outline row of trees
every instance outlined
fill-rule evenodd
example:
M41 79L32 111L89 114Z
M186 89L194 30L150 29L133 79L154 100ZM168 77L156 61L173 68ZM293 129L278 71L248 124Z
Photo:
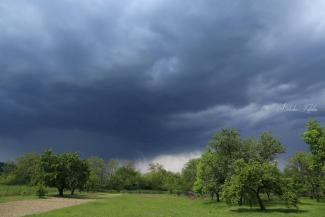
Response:
M151 164L147 173L143 174L136 170L131 162L123 162L116 160L111 160L107 163L99 157L91 157L83 161L77 153L65 153L58 155L49 150L40 155L35 153L27 154L10 163L0 164L0 182L10 184L36 184L56 187L62 196L64 191L69 189L73 195L75 189L96 191L109 190L135 190L142 189L149 190L166 191L177 194L194 191L200 195L209 195L217 201L223 200L230 205L239 205L248 204L252 206L257 204L261 209L265 209L265 198L270 199L276 195L290 206L297 206L299 196L309 196L319 201L325 191L325 129L316 121L309 121L302 136L303 140L309 145L310 152L298 152L289 160L286 167L282 172L278 167L276 159L278 155L285 152L284 145L269 132L262 132L258 139L252 138L242 139L236 129L223 129L216 133L208 144L207 148L199 159L193 159L188 162L180 173L175 173L165 170L160 164Z
M150 164L148 173L142 174L136 169L131 162L125 161L110 160L107 164L103 159L96 157L91 157L83 161L77 153L70 153L54 154L52 151L48 150L40 155L35 153L29 153L17 158L15 162L8 162L1 165L0 170L0 183L4 184L19 185L36 185L53 187L57 188L60 196L62 196L65 190L69 190L72 195L76 189L88 191L100 191L113 190L117 191L126 190L144 190L167 191L171 193L179 194L183 192L191 190L193 181L188 185L188 176L186 170L182 173L175 173L165 170L160 164Z
M262 197L266 195L269 200L271 195L276 195L285 202L289 206L297 206L299 196L309 196L319 201L324 192L325 184L325 129L316 121L309 121L302 136L305 143L309 145L310 152L297 152L289 161L283 173L279 170L276 159L279 154L284 153L285 149L283 145L270 133L261 133L258 140L253 138L241 139L239 133L234 129L224 129L214 135L206 150L197 162L196 178L193 189L197 192L203 194L209 194L213 197L215 195L218 202L222 197L229 205L258 204L261 209L266 209Z
M265 209L261 194L274 194L278 195L290 205L296 206L297 202L297 196L294 189L290 188L290 183L282 176L280 171L277 166L275 159L277 155L284 152L284 147L277 139L273 137L271 133L262 133L257 141L253 138L245 139L241 139L239 133L234 129L223 129L215 135L209 144L207 150L198 161L196 180L194 186L195 192L206 193L210 193L212 197L216 195L218 202L221 196L229 205L237 205L258 203L261 209Z
M307 195L319 201L322 195L324 195L325 189L325 128L320 125L317 121L308 121L306 127L306 131L302 135L303 140L309 145L310 152L298 152L292 157L291 157L285 170L286 177L290 177L294 182L296 187L301 195Z
M0 181L4 184L14 184L18 185L22 184L27 185L38 185L42 188L43 186L56 187L58 190L60 196L63 196L63 191L69 189L73 195L76 189L83 190L88 182L90 173L87 161L81 159L78 153L64 153L60 155L55 155L52 151L48 150L41 155L34 153L29 153L17 158L15 162L2 163Z

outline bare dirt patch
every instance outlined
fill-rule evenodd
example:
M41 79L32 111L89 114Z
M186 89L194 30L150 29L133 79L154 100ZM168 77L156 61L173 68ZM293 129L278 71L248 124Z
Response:
M4 203L0 203L0 217L21 217L27 215L40 213L62 208L76 205L93 201L95 200L87 199L81 199L59 198L49 198L47 199L28 200L20 201L16 201Z

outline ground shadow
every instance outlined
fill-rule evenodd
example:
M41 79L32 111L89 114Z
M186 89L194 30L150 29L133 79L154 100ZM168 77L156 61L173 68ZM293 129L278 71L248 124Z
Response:
M99 198L94 195L81 195L75 194L77 195L66 195L62 196L56 195L48 195L51 197L60 198L64 198L79 199L95 199Z
M266 211L261 210L258 208L240 208L231 210L233 212L243 213L248 212L257 212L274 213L305 213L309 211L305 210L296 209L284 208L271 208L264 210Z

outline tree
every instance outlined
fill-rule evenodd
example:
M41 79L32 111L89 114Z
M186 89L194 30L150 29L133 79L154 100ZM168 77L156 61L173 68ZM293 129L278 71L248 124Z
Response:
M306 126L306 130L302 135L303 138L306 144L308 144L312 155L313 157L313 169L315 173L315 191L317 201L320 201L321 188L321 184L323 176L324 176L323 171L322 171L325 164L325 128L323 128L316 120L312 120L307 122Z
M294 156L289 159L288 164L286 167L285 172L286 176L292 178L297 187L295 188L299 189L300 194L308 194L315 198L317 197L317 176L316 171L315 171L313 166L314 164L313 159L314 161L313 157L310 153L302 152L297 152Z
M5 164L4 162L0 162L0 176L3 172L3 168Z
M221 131L217 132L209 142L208 145L209 149L214 152L219 154L222 159L226 164L230 165L234 159L238 159L240 154L241 144L241 142L240 135L236 129L222 129Z
M259 162L270 162L274 161L277 155L285 152L285 148L281 142L273 136L271 132L262 132L256 145L257 159Z
M105 186L107 185L108 178L105 162L104 160L98 157L91 157L87 159L87 162L90 170L90 174L88 184L87 183L88 187L89 188L93 190L97 190L101 189Z
M73 195L76 188L80 190L84 189L85 186L88 180L89 176L90 173L89 168L87 161L83 160L81 160L79 154L75 153L65 153L61 156L61 160L65 163L67 171L69 171L69 175L66 178L67 187L71 190L71 195Z
M171 194L176 193L178 195L180 195L182 191L183 185L181 177L179 173L175 173L168 171L166 174L166 175L163 180L164 186L169 193Z
M238 159L244 159L245 162L250 162L248 161L254 160L262 163L265 162L273 162L276 158L277 155L285 152L285 148L283 144L277 139L273 136L271 132L262 132L260 135L258 140L253 139L255 138L250 138L242 140L241 144L240 153Z
M196 179L197 167L199 159L192 159L187 162L182 170L181 175L182 180L183 184L183 190L186 191L190 191L192 190Z
M7 184L11 185L12 184L16 184L16 175L14 174L17 168L17 167L14 162L7 162L3 164L2 169L0 182L3 184Z
M82 188L88 179L89 171L88 165L85 161L81 160L79 155L75 153L65 153L61 155L56 155L50 150L46 150L41 156L39 167L39 182L51 187L56 187L58 190L60 196L64 196L63 195L65 189L70 189L73 195L75 188Z
M269 163L261 163L256 161L252 161L246 164L243 160L237 160L234 165L234 173L226 182L223 188L222 196L229 205L240 205L243 203L242 199L246 200L250 204L257 202L261 210L265 210L265 206L261 197L261 193L264 191L272 192L272 193L280 195L289 205L296 206L298 202L297 196L295 192L290 188L285 186L289 186L285 180L281 178L281 174L276 165Z
M241 149L242 145L242 140L241 140L239 132L235 129L221 129L221 131L217 132L209 142L208 145L208 152L210 152L214 155L216 155L217 161L215 162L220 164L219 167L222 166L221 170L222 170L224 174L223 175L225 178L232 175L232 168L233 162L234 162L242 157Z
M65 162L62 162L59 156L54 154L51 150L46 150L41 156L39 167L39 182L43 182L46 185L50 187L56 187L58 190L60 196L63 196L64 189L67 187L66 178L69 174L68 171L65 166Z
M124 165L117 169L117 170L110 180L112 188L119 191L122 190L134 190L138 188L140 184L141 176L139 172L135 170L135 168L129 162L125 162Z
M112 179L114 176L119 167L119 164L117 160L111 159L107 164L107 186L109 189L113 189L112 183L113 185Z
M16 169L14 172L16 179L15 184L35 184L36 180L35 179L37 175L37 167L39 163L40 158L39 154L35 153L27 153L22 156L17 158L16 161Z
M222 187L227 177L227 172L225 171L227 167L221 159L220 155L216 155L209 150L207 152L202 155L197 165L197 169L196 180L194 186L194 190L197 192L202 193L206 193L211 194L211 195L212 200L215 194L217 198L218 203L220 199L219 195Z
M147 188L153 190L167 190L166 186L164 182L166 177L167 177L167 172L163 167L163 166L157 163L155 164L151 163L150 165L149 163L149 172L147 172L144 176L144 180L146 187Z

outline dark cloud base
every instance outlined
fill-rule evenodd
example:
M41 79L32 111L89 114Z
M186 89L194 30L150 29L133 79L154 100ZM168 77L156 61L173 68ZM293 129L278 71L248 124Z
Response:
M289 154L306 147L299 137L308 118L313 117L324 123L325 104L324 67L325 29L322 14L319 10L322 1L276 1L268 2L246 1L189 1L104 1L21 1L5 0L0 3L0 144L0 160L10 159L26 151L40 151L46 148L52 148L57 151L80 151L84 156L99 155L105 158L116 157L133 159L153 156L164 153L178 153L202 150L214 131L222 127L236 127L245 136L253 136L264 130L271 130L287 145ZM279 107L285 103L304 105L317 104L318 112L279 112Z

